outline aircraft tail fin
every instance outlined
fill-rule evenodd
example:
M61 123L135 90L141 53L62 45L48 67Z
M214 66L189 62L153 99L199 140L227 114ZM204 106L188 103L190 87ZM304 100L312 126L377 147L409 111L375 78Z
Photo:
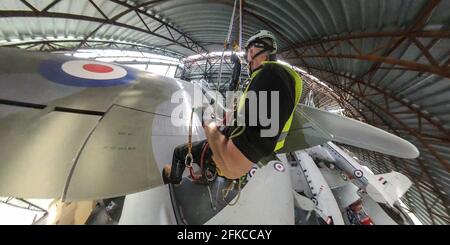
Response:
M386 203L393 206L394 202L401 198L407 191L411 187L412 183L406 176L400 173L394 171L389 173L383 174L375 175L377 182L376 184L369 184L366 188L367 193L377 202Z

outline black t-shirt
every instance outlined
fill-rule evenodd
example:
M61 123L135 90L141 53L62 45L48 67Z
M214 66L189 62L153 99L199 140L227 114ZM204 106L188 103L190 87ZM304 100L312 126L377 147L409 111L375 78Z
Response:
M246 120L245 127L234 126L226 129L226 136L230 137L232 141L241 152L252 162L256 163L263 158L272 154L274 150L283 127L289 118L295 106L295 82L291 75L281 65L273 64L264 64L261 69L251 83L248 91L255 91L258 103L258 112L260 112L260 106L266 106L267 118L272 118L271 111L271 91L279 91L279 107L277 111L272 113L278 113L279 119L278 132L276 136L272 137L261 137L261 129L270 129L272 125L262 126L259 119L256 126L249 126L249 101L246 99L245 108ZM267 103L260 103L260 91L267 91ZM258 114L258 120L260 115Z

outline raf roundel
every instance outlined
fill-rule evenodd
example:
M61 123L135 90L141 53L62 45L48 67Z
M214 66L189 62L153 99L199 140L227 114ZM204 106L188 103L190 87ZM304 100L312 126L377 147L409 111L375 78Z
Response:
M318 206L318 201L315 197L311 197L311 201L317 206Z
M285 168L283 164L279 162L276 162L274 165L275 170L279 172L284 172L285 170Z
M48 60L41 63L39 69L40 74L49 80L58 83L71 86L84 87L103 87L123 85L128 83L136 79L136 73L131 69L113 64L95 61L85 60Z
M252 168L248 173L248 177L251 178L253 177L257 170L257 167L252 167Z
M354 173L355 177L360 178L362 178L364 174L363 174L362 170L357 169L357 170L354 171Z

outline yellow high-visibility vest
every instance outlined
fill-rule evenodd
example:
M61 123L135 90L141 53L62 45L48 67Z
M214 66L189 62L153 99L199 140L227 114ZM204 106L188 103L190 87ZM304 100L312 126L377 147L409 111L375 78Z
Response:
M263 62L263 65L268 64L275 64L283 67L291 76L295 82L295 104L293 109L289 118L283 127L282 131L278 139L274 152L278 151L284 146L285 140L289 132L292 122L295 109L300 100L302 92L302 80L298 74L298 73L294 71L291 67L272 61ZM240 98L238 108L238 112L244 107L247 94L249 88L254 79L259 73L261 69L260 69L252 73L250 81Z

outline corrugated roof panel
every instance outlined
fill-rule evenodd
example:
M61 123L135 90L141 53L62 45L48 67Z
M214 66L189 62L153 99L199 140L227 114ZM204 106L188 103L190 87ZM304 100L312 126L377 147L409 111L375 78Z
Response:
M62 13L66 13L70 14L87 16L92 17L99 18L103 18L103 17L97 9L87 0L78 0L76 1L63 1L57 4L50 9L49 12ZM49 4L41 4L41 9L48 5Z
M0 9L5 10L29 10L30 8L23 3L17 0L4 0L0 1ZM45 0L47 1L49 0Z

